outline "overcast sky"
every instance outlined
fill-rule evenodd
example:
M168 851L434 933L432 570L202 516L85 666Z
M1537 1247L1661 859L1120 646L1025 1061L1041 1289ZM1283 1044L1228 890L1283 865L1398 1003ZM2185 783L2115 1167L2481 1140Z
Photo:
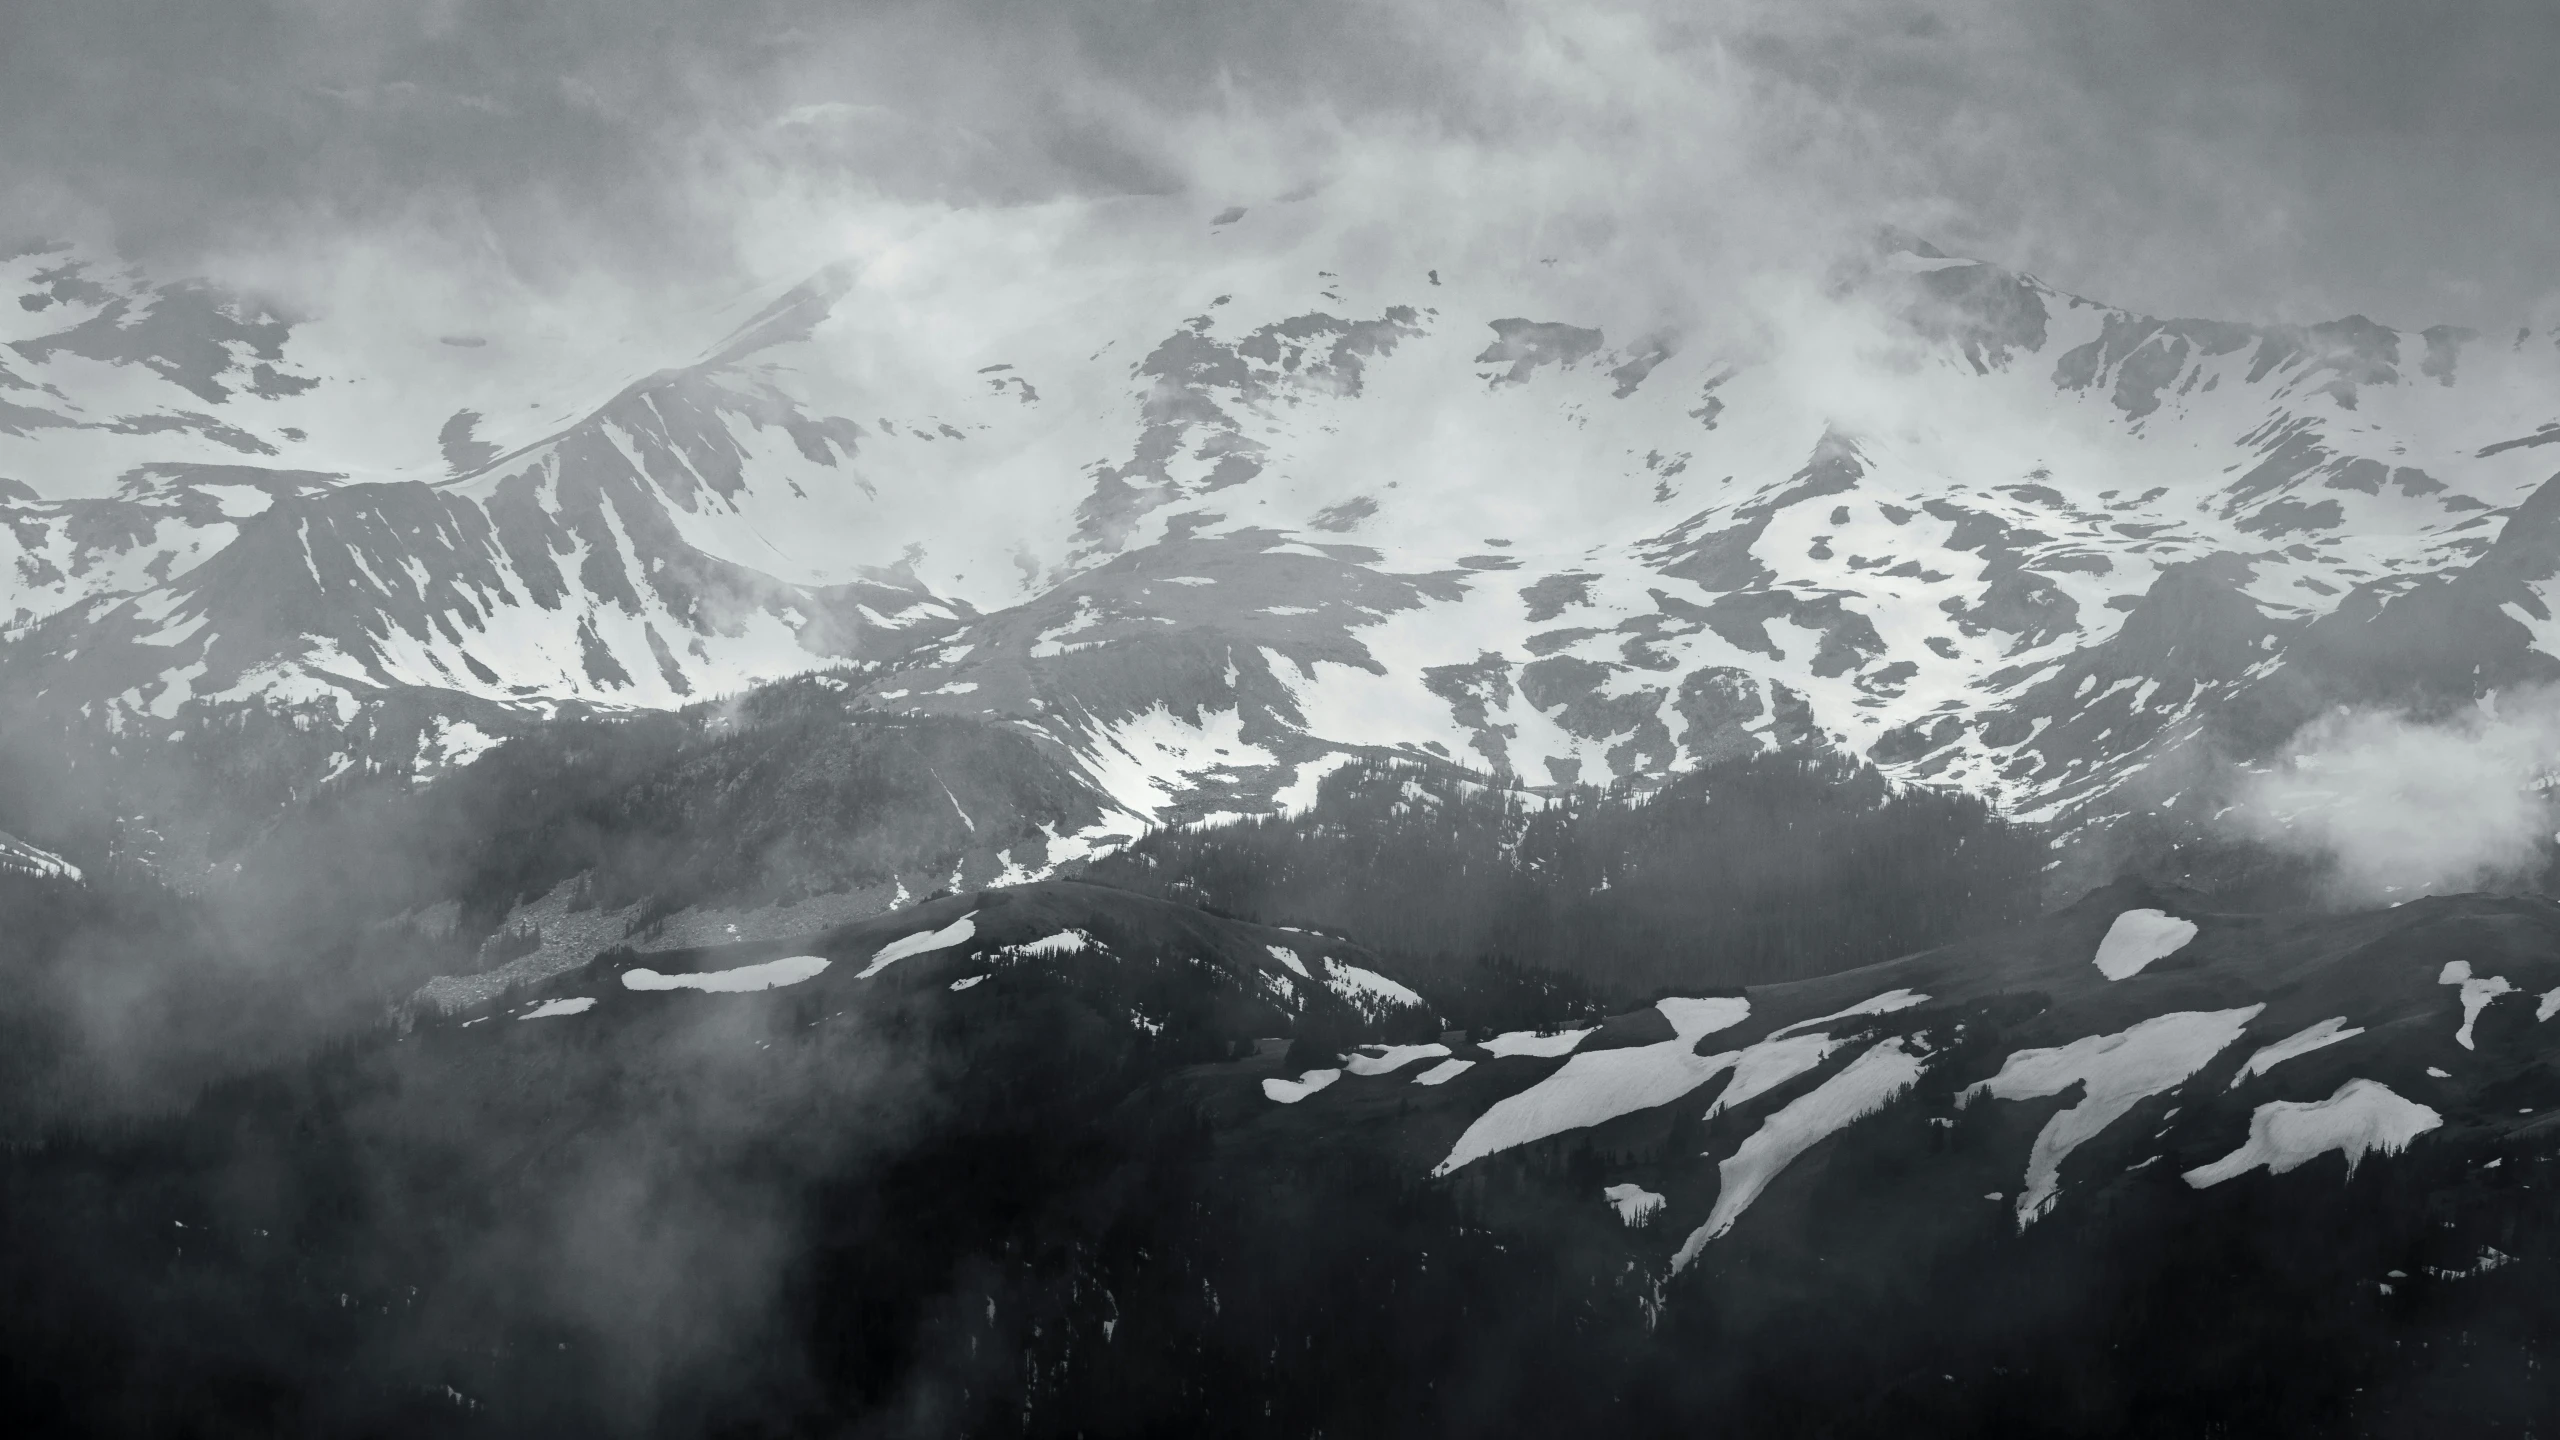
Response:
M1399 136L1398 163L1516 187L1559 155L1620 187L1568 187L1629 226L1694 224L1704 210L1752 221L1762 237L1899 222L2062 286L2155 312L2301 321L2361 310L2400 325L2510 323L2560 290L2560 6L2546 0L88 0L0 7L0 182L19 225L112 235L129 251L172 267L226 256L393 244L419 263L503 277L508 285L569 288L596 274L708 292L801 262L832 210L872 196L996 206L1043 196L1195 194L1206 207L1267 197L1356 166L1374 136Z

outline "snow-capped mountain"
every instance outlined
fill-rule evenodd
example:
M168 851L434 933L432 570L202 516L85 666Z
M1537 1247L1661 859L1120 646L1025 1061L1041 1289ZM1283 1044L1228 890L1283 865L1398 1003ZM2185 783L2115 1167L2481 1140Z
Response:
M21 311L1 352L0 474L11 478L11 700L120 731L179 735L232 707L285 705L339 725L386 696L424 697L459 730L418 762L461 760L518 716L560 704L661 708L814 667L852 665L852 707L970 715L1028 728L1061 746L1131 824L1273 809L1354 749L1422 751L1546 784L1640 780L1755 746L1828 745L2042 818L2098 809L2158 758L2261 751L2340 700L2464 699L2552 671L2550 479L2560 427L2554 336L2396 330L2359 317L2300 328L2152 319L1901 238L1833 274L1821 293L1755 303L1756 323L1665 325L1607 297L1568 255L1475 275L1279 205L1234 216L1137 216L1161 234L1122 257L1032 267L981 236L832 268L720 323L691 356L525 407L428 413L304 366L294 323L203 286L157 284L55 251L10 260Z

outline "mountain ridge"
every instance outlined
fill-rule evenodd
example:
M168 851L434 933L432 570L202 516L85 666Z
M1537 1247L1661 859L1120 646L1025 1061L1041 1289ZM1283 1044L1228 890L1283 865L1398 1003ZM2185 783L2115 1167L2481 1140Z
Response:
M229 706L302 706L341 728L402 691L470 728L404 761L427 774L560 703L650 709L827 665L845 666L854 709L969 715L1038 732L1111 798L1113 829L1283 808L1341 755L1386 750L1463 759L1532 784L1645 783L1738 749L1833 748L2081 835L2137 804L2145 770L2179 774L2187 748L2261 759L2321 703L2454 705L2547 672L2546 393L2550 337L2501 346L2447 327L2401 333L2365 319L2270 327L2132 316L1905 236L1835 272L1832 311L1865 328L1776 348L1660 329L1630 341L1543 310L1537 286L1502 277L1277 279L1264 263L1168 331L1093 338L983 326L931 349L948 373L893 370L899 324L867 270L839 265L780 293L687 365L651 371L552 433L492 454L462 425L463 472L407 481L333 481L323 472L134 468L112 515L74 524L76 501L13 497L21 582L46 573L51 614L16 628L0 689L52 725L179 739ZM2415 625L2435 592L2488 593L2498 653L2467 678L2442 665L2415 692L2351 657L2355 629ZM31 427L7 464L24 474L59 428ZM14 352L59 366L66 341L38 335ZM252 344L290 356L290 333L258 329Z

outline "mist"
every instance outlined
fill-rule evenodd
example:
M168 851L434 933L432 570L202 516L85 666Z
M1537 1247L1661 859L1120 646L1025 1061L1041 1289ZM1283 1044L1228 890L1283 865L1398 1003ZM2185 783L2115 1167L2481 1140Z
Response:
M1646 1434L2416 1433L2452 1390L2539 1400L2560 1331L2542 1186L2560 958L2560 685L2469 696L2504 675L2554 676L2553 579L2560 11L2481 0L1302 0L97 0L0 11L0 252L25 290L0 341L0 487L25 603L0 639L0 826L84 871L0 878L0 1397L39 1434ZM2185 938L2139 973L2090 963L2130 915ZM2460 709L2341 708L2268 745L2331 696L2400 694L2404 668ZM2496 670L2430 643L2476 626ZM1529 1115L1461 1168L1432 1161Z
M311 5L285 0L129 4L17 9L0 22L0 184L16 229L94 240L169 273L211 273L306 315L438 308L446 331L539 327L554 340L633 327L840 259L898 216L1155 195L1203 211L1312 195L1397 225L1498 234L1506 217L1536 218L1567 239L1618 230L1730 280L1739 260L1808 269L1838 235L1891 223L2139 310L2302 321L2362 310L2395 324L2504 321L2551 290L2522 237L2549 231L2560 161L2535 139L2558 105L2528 63L2560 18L2483 3L2431 8L2421 27L2388 4L2152 7L2140 14L1999 0L1577 5L1444 0L1267 7L1189 3L751 5Z
M2282 851L2326 863L2339 900L2381 905L2426 895L2496 888L2532 881L2550 864L2556 822L2551 780L2560 764L2560 690L2539 688L2491 696L2450 716L2422 718L2391 710L2359 709L2325 715L2296 735L2276 762L2243 776L2227 823Z

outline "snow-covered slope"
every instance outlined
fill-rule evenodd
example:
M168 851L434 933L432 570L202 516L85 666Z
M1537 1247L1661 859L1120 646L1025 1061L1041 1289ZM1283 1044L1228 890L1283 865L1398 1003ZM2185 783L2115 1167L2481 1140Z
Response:
M667 706L795 671L853 661L856 707L980 715L1028 726L1063 746L1133 820L1166 821L1284 805L1344 748L1425 750L1548 784L1640 778L1748 747L1831 745L2039 816L2101 811L2143 765L2198 738L2262 748L2329 703L2427 686L2467 696L2555 670L2551 614L2555 337L2393 330L2359 317L2296 329L2139 317L1910 240L1886 241L1810 300L1758 303L1756 324L1648 321L1564 257L1468 275L1349 221L1276 206L1213 225L1156 204L1115 210L1058 240L1054 213L926 240L783 291L666 368L574 383L501 424L470 408L381 422L371 451L346 417L387 403L360 378L305 375L291 324L204 287L155 285L52 253L10 260L21 312L0 351L18 646L5 682L12 697L115 726L184 730L192 708L293 701L346 716L377 695L426 691L484 707ZM2458 632L2462 664L2423 640Z
M39 879L59 879L77 882L83 878L80 868L59 856L23 841L5 832L0 832L0 872L10 872Z

